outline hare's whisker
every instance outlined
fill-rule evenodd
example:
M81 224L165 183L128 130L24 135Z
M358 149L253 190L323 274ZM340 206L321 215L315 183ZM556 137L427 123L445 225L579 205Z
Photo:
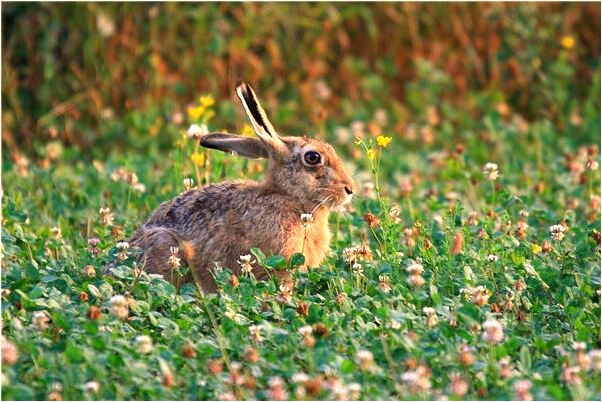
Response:
M324 200L319 203L312 211L311 214L313 215L318 208L325 202L329 199L331 198L331 196L327 196Z

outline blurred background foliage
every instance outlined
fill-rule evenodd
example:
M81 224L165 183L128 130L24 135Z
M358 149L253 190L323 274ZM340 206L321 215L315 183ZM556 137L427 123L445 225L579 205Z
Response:
M205 93L217 97L218 111L212 128L242 129L243 117L232 93L235 82L241 78L252 82L281 131L326 136L335 133L337 125L379 119L379 129L412 143L407 133L416 123L440 118L432 110L439 110L452 125L443 143L454 144L453 124L464 115L453 116L447 105L456 105L473 118L489 108L498 110L503 117L509 110L528 121L546 119L574 144L599 142L600 118L600 3L484 3L460 4L418 3L204 3L136 3L118 4L84 3L11 3L2 5L2 135L4 160L13 160L25 154L37 161L46 158L48 141L57 142L90 159L115 151L138 152L169 145L186 124L185 109ZM427 145L440 141L437 134Z

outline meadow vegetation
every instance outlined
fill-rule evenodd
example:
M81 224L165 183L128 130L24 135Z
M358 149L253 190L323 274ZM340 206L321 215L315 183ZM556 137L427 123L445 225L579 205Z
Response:
M272 399L600 399L600 13L597 5L497 5L311 4L89 5L3 5L2 221L2 399L20 399ZM295 289L282 288L274 281L259 282L251 275L234 276L227 266L214 271L220 294L203 295L193 283L175 287L163 278L148 274L135 263L127 239L158 204L190 188L235 178L261 178L267 164L200 148L197 135L222 129L254 135L232 93L237 77L251 81L276 126L288 134L302 133L328 140L353 168L361 192L350 207L332 214L332 252L320 267L296 274ZM248 255L270 270L286 269L299 263L251 249ZM186 273L179 260L169 259L175 278ZM107 276L101 268L113 260L118 262Z

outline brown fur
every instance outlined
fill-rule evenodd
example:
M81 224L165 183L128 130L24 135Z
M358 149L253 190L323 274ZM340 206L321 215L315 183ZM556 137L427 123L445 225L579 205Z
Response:
M288 259L292 254L303 251L307 267L317 267L327 254L331 236L328 226L329 210L349 200L348 191L356 188L349 171L330 145L313 139L298 137L281 137L276 134L257 130L260 140L219 133L200 141L203 145L227 151L243 149L245 156L264 156L267 150L270 163L265 180L260 183L246 180L225 182L186 192L160 205L130 239L132 245L144 249L142 260L146 272L163 274L166 279L171 278L168 262L171 247L180 247L180 256L193 272L185 281L198 280L206 292L215 292L216 288L211 272L216 263L240 274L239 257L249 253L250 248L259 247L266 255L279 254ZM305 167L301 159L308 149L321 153L324 163L320 166ZM313 215L313 220L305 231L301 217L305 213ZM253 273L259 278L266 278L266 273L256 265ZM255 148L262 150L254 153Z

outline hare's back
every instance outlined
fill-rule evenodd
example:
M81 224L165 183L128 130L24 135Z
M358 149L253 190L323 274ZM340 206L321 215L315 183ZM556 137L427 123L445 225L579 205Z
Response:
M259 223L272 224L275 217L282 219L284 215L292 214L298 217L298 211L292 212L289 197L284 195L276 195L267 191L258 183L250 181L225 182L184 192L173 199L162 204L153 212L143 227L165 227L175 229L179 232L193 232L207 225L204 229L215 228L227 223L233 226L241 226L254 225ZM279 211L283 209L288 211Z
M183 193L170 200L163 203L156 209L153 212L143 226L148 227L153 227L157 226L173 228L184 228L194 222L204 221L210 218L219 216L225 209L232 199L242 188L246 187L246 182L225 182L197 189L190 190Z

